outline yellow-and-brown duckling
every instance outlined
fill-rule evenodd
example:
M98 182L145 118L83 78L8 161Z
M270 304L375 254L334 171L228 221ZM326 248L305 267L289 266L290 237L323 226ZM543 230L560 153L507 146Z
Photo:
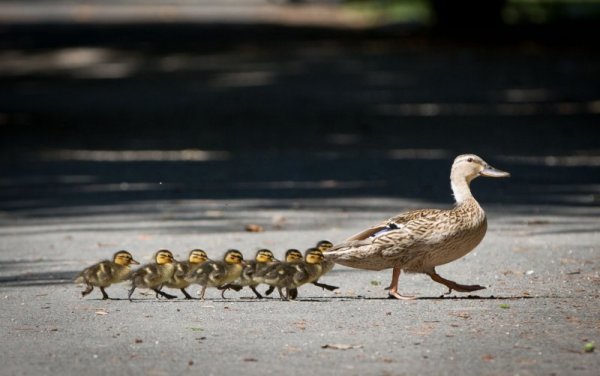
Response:
M105 260L86 268L76 276L74 282L86 284L86 289L81 293L83 297L91 293L94 287L99 287L104 299L110 299L107 294L105 288L113 284L125 281L130 279L132 272L130 266L132 264L139 264L128 251L120 250L113 255L113 260Z
M285 254L284 259L286 263L298 263L302 262L304 258L302 254L299 250L295 249L288 249ZM280 262L275 262L257 276L264 279L264 275L273 270ZM266 295L270 295L274 291L275 287L274 285L270 285L268 289L265 292ZM297 291L295 291L295 296L293 292L289 295L294 300L297 294Z
M230 284L220 287L223 289L222 298L225 290L231 288L238 291L243 287L246 286L250 287L258 299L262 299L263 297L256 289L257 286L262 283L262 280L267 269L273 264L278 262L271 251L267 249L261 249L256 252L255 259L246 262L246 266L243 269L239 279Z
M185 289L191 284L185 279L185 276L197 269L201 264L209 260L206 251L199 249L194 249L189 252L188 261L175 262L175 270L171 279L163 284L164 287L179 289L184 295L186 299L192 299Z
M202 286L200 295L200 299L203 300L207 287L221 287L231 283L239 278L245 265L242 253L234 248L226 252L222 261L218 261L210 260L203 263L195 270L188 274L185 278L190 284L198 284Z
M281 299L284 300L290 300L290 292L303 284L310 283L317 279L321 274L322 270L321 263L324 259L323 253L319 250L315 248L309 248L305 254L304 261L293 263L283 262L276 265L264 276L264 283L268 284L277 288ZM282 290L286 288L286 294L284 295Z
M129 292L128 297L130 301L133 293L136 288L143 288L152 289L157 295L160 295L168 299L176 298L176 296L165 293L160 290L165 283L171 279L175 271L175 261L172 253L169 250L163 249L155 252L155 262L142 266L134 272L131 279L132 281L132 286Z
M454 208L446 210L434 209L413 210L400 214L355 235L325 252L326 259L350 267L371 270L378 270L393 268L392 279L389 289L390 297L398 299L415 299L411 296L403 296L398 293L398 281L401 271L412 273L425 273L433 280L448 287L449 291L470 292L486 288L478 285L462 285L450 280L445 279L436 273L435 267L451 262L464 256L478 245L486 233L487 222L485 213L473 196L470 189L470 182L479 176L499 178L508 177L509 173L495 169L478 156L471 154L457 156L453 163L450 176L451 186L456 202Z
M322 240L317 243L316 248L320 250L323 254L333 247L333 243L327 240ZM321 277L327 273L333 269L335 263L331 261L323 260L321 264L322 272ZM333 291L340 288L339 287L321 283L319 284L318 279L311 283L316 286L320 287L329 291Z

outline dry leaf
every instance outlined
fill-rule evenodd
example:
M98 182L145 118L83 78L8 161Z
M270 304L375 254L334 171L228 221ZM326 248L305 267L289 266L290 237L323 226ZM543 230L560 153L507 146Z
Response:
M245 228L246 231L251 232L263 232L264 230L265 229L261 226L256 224L248 224Z
M364 347L362 345L342 344L326 344L322 346L320 347L327 350L327 348L341 350L356 349Z

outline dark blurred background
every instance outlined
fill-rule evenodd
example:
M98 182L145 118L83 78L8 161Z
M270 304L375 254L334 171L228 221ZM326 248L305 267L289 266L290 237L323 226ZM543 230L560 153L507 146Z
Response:
M419 0L340 1L229 0L127 1L1 0L0 7L0 213L10 219L36 215L38 209L79 208L114 203L166 200L255 198L396 197L451 203L448 175L451 161L458 153L476 153L499 168L512 171L512 179L490 183L477 181L476 196L490 204L557 205L581 207L600 205L600 51L599 46L600 0Z

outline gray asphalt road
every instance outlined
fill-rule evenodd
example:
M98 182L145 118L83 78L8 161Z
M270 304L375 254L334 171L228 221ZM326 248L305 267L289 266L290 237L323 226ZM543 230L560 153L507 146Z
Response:
M330 28L331 14L321 12L317 28L308 9L282 13L270 4L256 19L235 1L211 9L225 22L202 23L208 16L194 1L179 9L131 1L122 12L101 2L33 2L0 4L0 241L0 375L161 375L165 374L242 375L596 375L600 365L599 351L583 352L585 344L600 343L600 224L599 52L586 26L511 28L455 40L426 31L407 34L412 26L386 29ZM207 301L156 300L153 295L136 292L133 304L126 300L126 284L107 289L115 300L101 301L97 291L83 300L71 279L80 270L124 247L145 263L158 248L169 248L181 259L191 248L202 247L216 259L228 248L239 248L247 257L265 246L281 257L288 247L306 249L324 238L335 242L408 208L452 206L447 174L453 157L464 152L474 152L513 176L503 181L477 180L472 189L488 213L489 232L480 246L467 257L438 269L442 276L463 283L488 286L473 296L458 294L442 297L445 289L421 275L401 275L401 292L421 297L413 301L387 300L385 288L392 274L336 267L322 282L340 286L335 294L307 285L296 302L252 299L252 291L228 292L226 300L210 289ZM247 224L260 224L265 232L245 232Z
M335 294L311 286L302 288L298 302L283 302L276 299L254 300L251 291L230 292L224 301L216 290L209 290L207 301L156 300L152 294L135 293L135 302L126 301L126 285L112 286L108 291L115 300L101 301L97 291L81 300L78 287L68 282L75 272L121 248L129 249L140 261L147 262L156 248L168 247L181 259L191 247L203 247L215 258L232 246L251 256L258 247L271 248L280 258L287 247L305 248L326 237L335 242L380 219L410 207L428 205L396 199L316 200L252 200L190 201L128 206L121 214L97 214L92 217L77 213L59 219L3 221L1 229L0 283L2 306L0 355L4 374L185 374L308 374L394 375L411 374L486 375L595 374L600 362L597 352L583 353L584 344L599 341L598 288L600 283L598 209L583 210L566 207L535 207L488 206L489 232L481 245L465 258L438 269L443 276L462 282L489 286L475 296L455 294L442 298L445 289L421 275L402 275L401 291L421 297L413 301L386 300L385 288L391 272L370 272L336 267L323 281L341 287ZM257 223L266 229L260 233L244 232L244 224Z

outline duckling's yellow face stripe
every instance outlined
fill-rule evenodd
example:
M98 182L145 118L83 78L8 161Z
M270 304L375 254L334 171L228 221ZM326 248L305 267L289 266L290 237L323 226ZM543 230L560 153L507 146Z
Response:
M164 264L173 263L174 259L174 258L171 252L166 250L162 250L157 252L155 259L157 264L161 265Z
M260 250L256 255L255 260L262 263L269 262L273 261L274 257L272 252L267 250Z
M190 253L188 261L191 263L201 263L207 260L208 260L207 253L201 250L194 250L190 252Z
M315 249L307 251L305 258L307 263L313 264L320 263L324 258L324 257L321 251L317 249Z
M243 260L243 255L238 251L228 251L225 255L224 260L226 263L231 264L238 264L242 262Z
M115 254L113 260L115 263L120 265L127 266L130 264L140 264L136 261L135 261L130 253L126 251L120 251Z
M333 247L333 245L331 242L327 241L323 240L325 241L321 241L317 244L317 248L321 251L324 252L329 249Z
M302 260L303 258L302 254L298 251L294 250L293 251L289 251L286 255L286 262L294 262Z

